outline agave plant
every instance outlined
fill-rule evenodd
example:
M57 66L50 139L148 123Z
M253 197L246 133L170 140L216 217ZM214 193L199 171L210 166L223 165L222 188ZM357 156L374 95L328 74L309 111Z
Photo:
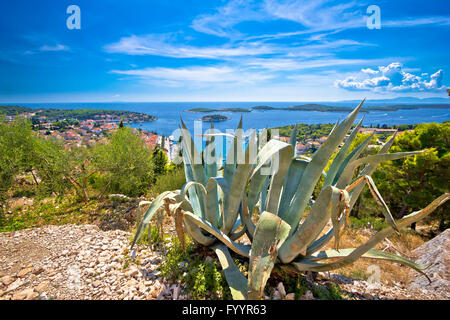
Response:
M234 299L260 299L275 264L300 272L311 271L322 272L342 267L352 263L359 258L365 258L389 260L408 266L422 273L425 267L400 256L372 249L380 242L393 233L425 217L450 198L450 194L444 194L432 202L425 208L395 221L391 213L370 176L381 162L404 158L424 151L388 153L396 134L387 141L377 154L360 157L370 142L372 135L348 154L349 149L361 126L362 120L352 129L353 124L364 100L341 122L336 124L326 140L311 158L295 155L296 133L294 128L289 144L276 140L264 141L265 132L250 135L245 150L243 146L242 117L231 143L225 165L220 168L215 149L215 138L224 134L211 133L203 135L207 140L203 156L199 153L188 130L182 120L182 153L187 181L181 190L164 192L151 202L141 202L139 207L150 204L139 224L132 246L136 243L156 213L162 210L175 213L176 230L182 244L186 233L201 245L210 246L217 254ZM389 226L377 233L364 244L357 248L339 249L339 240L347 224L349 214L366 184L382 211ZM243 275L233 261L229 250L249 259L248 279ZM313 200L313 191L322 175L324 182L319 195ZM333 250L320 250L334 238ZM247 244L237 241L246 234L252 244ZM325 174L324 170L335 152L337 153ZM359 174L355 177L357 167L363 167ZM330 221L332 227L325 232L325 228Z

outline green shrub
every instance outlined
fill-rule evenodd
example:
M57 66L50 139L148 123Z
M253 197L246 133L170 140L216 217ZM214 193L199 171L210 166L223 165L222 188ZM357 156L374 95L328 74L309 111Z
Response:
M338 285L333 283L328 283L324 285L317 285L311 286L311 291L314 297L321 300L341 300L343 299L342 294Z
M186 182L185 175L183 167L175 167L170 169L164 174L157 176L156 180L152 186L150 192L151 196L155 196L169 190L174 190L181 189Z

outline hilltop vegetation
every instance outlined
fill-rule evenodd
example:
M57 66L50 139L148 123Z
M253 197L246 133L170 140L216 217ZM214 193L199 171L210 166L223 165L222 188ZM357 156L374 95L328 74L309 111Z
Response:
M156 117L147 114L136 112L116 110L92 109L35 109L18 106L0 106L0 114L5 114L8 116L14 116L18 114L29 113L34 115L30 116L33 123L39 122L39 117L45 117L47 121L56 122L60 120L79 120L81 121L89 119L98 118L109 115L121 119L125 122L133 122L152 121L156 120Z

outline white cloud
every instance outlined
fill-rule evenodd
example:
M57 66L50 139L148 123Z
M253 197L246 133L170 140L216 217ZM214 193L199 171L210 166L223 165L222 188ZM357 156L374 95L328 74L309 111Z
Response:
M397 62L395 62L385 66L379 66L377 71L369 68L361 70L361 74L357 76L350 76L342 80L338 80L335 82L335 86L349 90L367 90L377 92L382 92L386 91L397 92L408 91L412 92L417 91L439 91L445 89L442 84L443 74L443 70L439 70L430 76L427 74L422 74L419 76L405 71L402 64Z
M363 14L366 13L362 10L357 10L363 7L354 1L349 1L335 5L333 5L331 1L321 0L298 1L294 0L265 0L265 8L268 13L280 19L295 21L308 28L313 29L323 29L324 25L331 29L336 29L346 27L364 25L365 20Z
M196 31L221 37L232 37L241 36L240 33L233 29L234 26L244 21L260 21L269 19L268 15L260 5L251 0L231 0L225 5L216 9L216 12L212 14L203 14L194 19L191 26Z
M234 45L212 46L200 47L190 46L183 44L174 44L170 43L171 40L169 35L159 34L149 34L151 35L138 36L134 35L127 37L121 38L118 42L106 45L104 48L108 53L120 53L132 55L151 55L164 56L178 58L204 58L217 59L230 57L268 54L273 53L273 47L262 45L258 43L252 43L244 45Z
M366 28L366 21L367 17L366 10L368 2L344 1L338 4L333 1L327 0L266 0L259 2L248 0L230 0L223 6L216 9L214 13L199 15L191 25L196 31L221 37L249 39L236 30L237 25L245 21L256 21L287 20L296 22L301 26L298 31L285 32L252 36L250 39L273 39L323 32L335 33L354 28ZM395 20L382 20L381 28L395 28L429 26L445 26L450 25L450 16L429 16L428 17L404 18L399 18Z
M347 59L337 58L333 56L324 57L315 59L310 59L274 58L267 59L261 58L256 58L248 59L246 62L242 61L242 64L252 67L271 70L276 71L289 71L309 69L317 68L321 68L341 66L350 65L364 65L370 63L382 63L386 59L377 59L373 60L365 59Z
M249 83L260 82L271 78L270 75L260 72L252 72L226 66L205 67L201 66L192 66L194 67L176 68L167 68L161 67L130 70L113 70L109 72L111 73L132 76L145 80L150 80L154 83L159 83L162 85L176 86L193 85L208 85L214 83Z
M40 51L68 51L70 50L69 47L61 44L57 44L52 46L50 45L44 45L39 48Z
M382 23L382 27L413 27L430 25L434 25L443 26L450 25L450 17L442 16L437 16L433 17L426 17L418 18L410 19L412 18L394 20L384 21Z

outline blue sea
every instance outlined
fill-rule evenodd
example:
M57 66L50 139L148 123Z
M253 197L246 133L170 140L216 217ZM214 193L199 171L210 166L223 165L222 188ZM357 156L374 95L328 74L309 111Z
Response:
M132 124L130 126L156 132L160 135L170 136L179 126L181 117L191 131L194 126L194 121L200 119L205 113L189 113L184 110L201 107L208 108L248 108L260 105L276 107L287 107L302 104L306 102L151 102L129 103L122 103L24 103L16 105L33 108L86 109L97 109L124 110L145 113L156 116L158 120L152 122ZM281 110L259 111L255 110L249 113L243 113L243 130L268 128L303 123L309 124L328 123L333 123L346 117L347 112L321 112L299 111L285 111ZM437 122L439 123L450 120L450 109L415 109L389 112L381 112L377 111L359 114L357 120L364 116L363 126L410 124ZM242 114L218 111L217 113L227 116L231 120L220 122L215 122L214 127L225 133L227 129L235 130ZM210 123L203 122L203 131L208 130ZM327 105L334 105L331 103L323 103Z

